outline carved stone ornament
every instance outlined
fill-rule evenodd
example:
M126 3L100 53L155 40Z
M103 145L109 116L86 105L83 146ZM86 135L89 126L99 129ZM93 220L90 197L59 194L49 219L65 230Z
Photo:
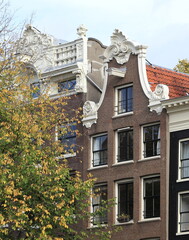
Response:
M77 29L77 34L81 37L85 37L86 35L87 30L88 30L84 25L80 25Z
M96 114L97 108L96 103L92 101L86 101L84 104L83 108L83 112L84 116L90 116Z
M163 107L161 103L161 100L164 100L169 99L169 90L168 86L167 86L163 84L158 84L156 87L154 92L151 92L151 96L149 100L149 105L150 111L154 111L159 114L161 114L161 113L163 109Z
M89 128L93 125L92 124L97 122L97 104L95 102L91 101L87 101L84 103L83 110L84 117L82 121L83 121L83 125L87 127L85 128Z
M72 72L72 73L76 75L76 81L75 90L78 92L86 92L85 86L86 84L86 75L83 68L80 68L76 70Z
M26 29L25 29L22 37L18 42L18 46L17 53L19 53L19 55L28 61L32 63L35 63L37 60L42 59L46 60L48 62L52 62L52 60L46 55L46 51L45 50L53 45L53 38L50 36L46 34L41 33L41 32L32 26L30 25L26 25Z
M136 53L136 47L134 43L126 38L122 33L122 32L117 29L116 28L112 36L111 37L111 45L108 47L106 49L102 58L103 58L105 62L108 62L114 58L116 59L117 63L121 64L126 63L129 59L131 53L137 54Z
M156 100L162 100L169 99L169 89L167 85L162 84L158 84L156 87L154 92L152 92L152 101L153 99Z

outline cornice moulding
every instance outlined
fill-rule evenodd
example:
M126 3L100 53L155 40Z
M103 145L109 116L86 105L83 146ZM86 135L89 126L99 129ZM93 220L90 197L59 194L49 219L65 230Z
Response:
M189 96L186 96L178 98L174 99L171 99L166 101L162 101L162 106L167 109L168 114L169 112L182 111L184 109L188 108L189 106L188 107L189 103Z

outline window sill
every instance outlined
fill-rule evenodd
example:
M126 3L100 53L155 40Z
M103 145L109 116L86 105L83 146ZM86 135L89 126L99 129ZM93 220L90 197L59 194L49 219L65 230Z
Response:
M134 163L134 160L130 160L128 161L117 162L111 165L114 166L112 167L121 165L125 165L129 164Z
M134 221L133 220L129 220L131 221L121 223L117 222L116 221L115 225L120 225L118 226L123 225L129 225L134 224Z
M151 160L160 159L162 157L159 155L157 156L156 156L145 158L139 159L138 162L148 161Z
M108 226L108 224L104 224L94 225L90 224L92 225L86 228L89 229L93 229L97 228L106 227Z
M76 156L76 153L67 153L69 154L64 154L58 157L58 159L64 159L74 157Z
M73 95L78 93L77 92L76 90L69 90L67 91L62 92L51 94L49 94L49 97L53 99L60 98L61 97Z
M189 231L185 231L187 232L182 232L176 233L176 236L183 235L188 235L189 233Z
M159 221L162 219L159 217L155 217L157 218L150 218L139 220L138 223L143 223L150 222Z
M101 169L109 167L107 166L109 165L104 165L102 166L92 167L88 169L88 171Z
M116 118L122 117L126 116L133 115L133 110L132 112L128 112L120 114L118 114L112 117L113 119Z
M189 178L184 178L186 179L179 179L175 181L178 183L189 181Z

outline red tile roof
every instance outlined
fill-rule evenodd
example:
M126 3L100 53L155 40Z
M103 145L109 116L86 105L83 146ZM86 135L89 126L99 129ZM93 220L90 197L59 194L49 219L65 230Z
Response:
M189 94L189 74L180 73L172 70L157 66L153 65L146 65L147 74L148 80L150 84L152 91L154 91L157 84L164 84L168 86L169 88L169 97L172 98L178 97L185 96L188 94Z

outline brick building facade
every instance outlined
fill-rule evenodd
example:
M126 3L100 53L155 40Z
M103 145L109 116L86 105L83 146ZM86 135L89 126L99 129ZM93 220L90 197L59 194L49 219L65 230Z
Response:
M106 47L96 39L86 37L86 29L82 26L78 28L79 39L72 42L57 43L54 39L36 29L31 26L27 26L20 42L25 46L19 52L26 57L31 49L35 54L29 61L35 67L37 74L41 74L41 79L36 79L30 84L39 83L42 90L46 85L50 86L49 94L53 99L68 93L71 98L69 107L72 109L76 107L82 107L84 116L82 122L78 127L82 135L79 139L75 139L76 144L84 148L81 152L64 156L69 160L71 168L81 172L82 178L86 179L88 174L92 173L97 180L95 185L102 193L101 197L91 200L91 213L99 208L102 200L115 198L116 204L111 211L103 216L98 216L85 223L86 228L96 227L97 223L112 225L121 225L123 230L115 235L112 239L147 240L162 240L169 239L169 235L173 234L169 231L169 226L176 226L170 221L172 209L168 207L170 196L176 197L170 190L169 171L169 165L174 164L170 160L169 141L170 123L167 105L168 99L182 96L186 94L182 86L189 80L189 76L146 63L146 46L134 42L126 38L118 29L112 34L110 46ZM26 40L32 41L27 46ZM34 47L38 45L38 50ZM171 165L170 169L175 168Z

